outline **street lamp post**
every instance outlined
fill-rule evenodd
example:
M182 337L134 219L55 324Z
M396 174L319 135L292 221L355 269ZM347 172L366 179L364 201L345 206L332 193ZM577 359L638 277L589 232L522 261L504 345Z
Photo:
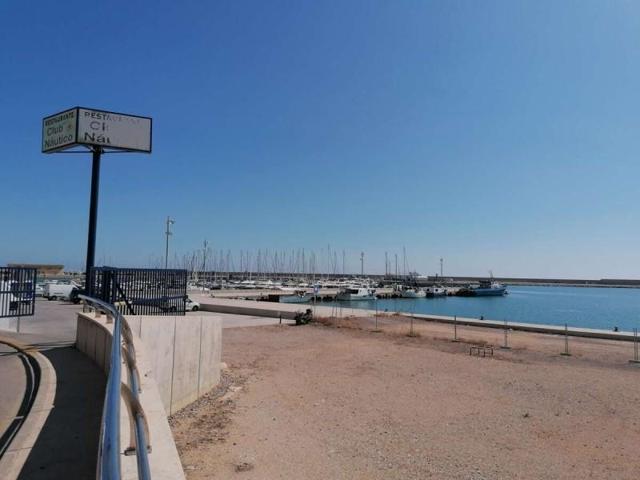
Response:
M172 233L169 227L175 223L175 220L171 219L168 215L166 221L166 233L165 231L166 238L165 259L165 269L169 268L168 267L168 260L169 242L169 238L172 234Z

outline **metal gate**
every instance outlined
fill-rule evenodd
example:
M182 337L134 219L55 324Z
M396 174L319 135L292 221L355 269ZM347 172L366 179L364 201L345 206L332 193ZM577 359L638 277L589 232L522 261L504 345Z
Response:
M34 314L35 306L35 291L37 270L33 268L0 267L0 318L7 317L13 317L30 316Z
M116 306L121 313L131 315L185 315L185 309L187 274L187 270L97 267L92 269L89 281L89 296L96 298Z

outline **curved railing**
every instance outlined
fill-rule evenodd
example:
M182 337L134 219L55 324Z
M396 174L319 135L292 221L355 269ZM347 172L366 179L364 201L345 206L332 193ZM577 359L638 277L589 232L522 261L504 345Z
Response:
M140 379L136 364L136 356L131 331L125 319L115 306L98 299L84 295L78 296L96 311L104 312L107 316L107 323L113 322L113 329L109 368L101 425L98 456L97 480L121 480L120 454L121 450L120 433L120 404L122 395L129 412L130 424L130 446L123 450L125 455L136 455L138 476L142 480L151 480L148 455L150 451L148 424L139 400L140 386ZM129 387L121 381L123 359L126 365L129 382Z

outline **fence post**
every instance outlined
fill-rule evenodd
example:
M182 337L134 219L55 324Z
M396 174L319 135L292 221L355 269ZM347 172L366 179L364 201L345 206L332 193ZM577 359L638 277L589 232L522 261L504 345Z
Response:
M564 352L561 353L561 355L566 356L571 356L571 353L569 352L568 333L568 326L565 322L565 348Z
M458 316L454 315L454 337L452 341L456 343L460 341L459 340L457 336L457 317Z
M414 319L415 305L412 305L412 310L410 318L410 329L409 336L412 337L417 336L417 335L414 331Z
M379 328L378 327L378 299L376 296L375 303L375 327L373 331L376 332L380 332Z
M508 344L508 324L506 318L504 321L504 342L503 344L500 348L504 350L510 350L511 348Z
M634 328L634 341L633 339L634 347L634 356L633 360L629 360L629 363L635 364L639 364L640 362L639 354L638 335L638 328Z

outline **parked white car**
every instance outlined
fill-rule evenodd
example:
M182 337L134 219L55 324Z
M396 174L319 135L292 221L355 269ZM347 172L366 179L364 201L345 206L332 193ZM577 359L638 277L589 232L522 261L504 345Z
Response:
M195 312L199 310L200 306L199 302L197 302L188 297L187 297L185 301L185 311L191 311Z

